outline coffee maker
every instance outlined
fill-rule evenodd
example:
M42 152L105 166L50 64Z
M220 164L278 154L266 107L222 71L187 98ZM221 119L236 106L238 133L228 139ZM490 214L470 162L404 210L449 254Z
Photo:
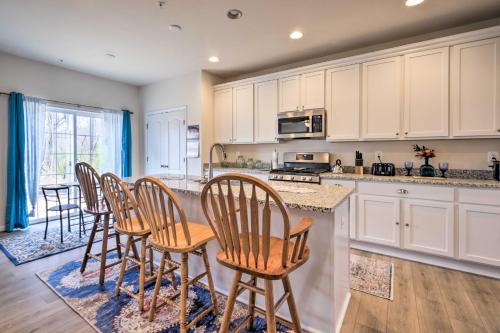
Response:
M494 163L490 166L493 170L493 176L495 180L500 181L500 161L493 157L492 159L492 163Z

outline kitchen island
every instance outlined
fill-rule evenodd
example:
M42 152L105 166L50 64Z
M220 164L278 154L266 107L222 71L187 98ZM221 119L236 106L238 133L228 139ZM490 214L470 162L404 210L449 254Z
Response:
M349 198L353 189L349 187L307 184L284 183L269 182L281 195L289 213L291 226L295 225L305 216L312 217L315 222L309 234L308 243L311 253L308 262L292 273L290 277L298 311L303 328L312 332L339 332L350 299L349 284ZM169 177L158 176L177 194L182 203L188 219L193 222L207 224L201 205L201 193L204 185L192 180L169 179ZM227 294L231 283L233 272L219 264L215 258L220 247L215 240L208 244L207 248L216 289L223 294ZM204 270L199 258L195 257L190 259L190 275L195 276ZM275 223L270 227L273 235L282 235L282 223ZM290 320L287 306L282 306L277 316ZM281 283L275 283L275 302L283 292ZM272 217L277 217L281 220L277 207L271 203ZM263 298L257 296L257 305L264 308ZM246 302L247 293L243 293L238 300ZM127 178L126 183L133 183L135 179Z

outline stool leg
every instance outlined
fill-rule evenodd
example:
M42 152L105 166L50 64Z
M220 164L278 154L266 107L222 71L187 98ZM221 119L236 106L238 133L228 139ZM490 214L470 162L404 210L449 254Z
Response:
M149 266L149 275L152 276L153 276L154 272L153 254L153 248L151 245L149 248L149 255L150 259Z
M299 317L295 303L294 297L293 295L291 286L290 281L288 276L282 279L282 280L285 293L289 291L289 295L287 299L289 310L292 320L294 327L294 332L298 333L302 333Z
M248 292L250 293L249 298L249 308L248 306L249 312L249 316L250 318L247 324L247 329L249 330L253 330L253 321L255 313L255 308L256 292L251 290ZM252 277L251 285L252 284L255 288L257 285L257 279L256 277Z
M188 253L181 253L181 293L180 298L181 296L180 305L180 333L187 333L187 308L188 286Z
M173 271L170 273L171 283L172 281L172 286L174 290L177 290L177 285L175 273ZM168 260L172 260L169 252L166 252L166 259ZM169 269L172 268L173 265L169 263L168 265Z
M118 257L120 260L122 257L121 244L120 235L115 229L115 235L116 245Z
M214 307L213 311L216 315L217 313L217 302L215 290L210 268L209 261L206 248L204 245L201 249L205 266L205 270L206 270L209 289L211 295L212 303L213 307Z
M92 228L91 233L89 237L85 253L80 271L82 273L85 271L89 256L89 254L91 251L93 244L100 217L101 216L97 215L96 214L94 224Z
M164 270L165 262L166 252L163 252L159 268L156 282L152 300L150 308L149 317L149 321L153 321L155 316L157 297L160 289Z
M120 273L117 282L115 292L115 296L118 296L120 292L120 288L122 284L125 271L127 264L127 259L131 244L132 240L132 236L128 236L125 248L124 257L123 257L120 269Z
M100 260L101 263L100 268L100 274L99 281L100 285L104 285L105 273L106 264L107 252L107 247L109 228L109 215L105 215L104 220L103 227L102 244L102 248Z
M219 333L227 333L231 321L231 317L236 299L238 287L242 274L240 271L236 271L234 275L231 287L229 292L225 310Z
M265 284L265 296L266 312L266 316L267 332L270 333L276 333L276 322L274 308L273 280L264 280Z
M146 237L142 236L141 239L141 250L139 280L139 311L143 311L144 304L145 274L146 266L145 268L146 254Z
M60 238L62 244L63 242L63 226L62 211L59 211L60 225Z
M48 217L48 212L46 209L46 223L45 230L44 239L45 241L47 237L48 227L49 220Z

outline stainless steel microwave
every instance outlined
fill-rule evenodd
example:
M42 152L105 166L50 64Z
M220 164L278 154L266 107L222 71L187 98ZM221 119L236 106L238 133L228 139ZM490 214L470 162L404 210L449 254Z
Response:
M325 109L314 109L312 110L287 112L279 113L277 119L277 139L289 139L312 138L325 138Z

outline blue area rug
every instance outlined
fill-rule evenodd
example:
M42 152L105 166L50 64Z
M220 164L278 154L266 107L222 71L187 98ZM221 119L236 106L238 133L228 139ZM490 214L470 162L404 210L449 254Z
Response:
M156 318L152 323L147 319L154 286L154 282L149 284L146 289L145 302L145 310L142 314L138 310L137 300L122 292L119 296L114 296L114 291L119 272L119 265L111 266L106 272L105 284L102 288L98 283L99 263L92 259L88 264L86 272L82 275L79 271L81 261L72 261L58 268L36 274L43 281L57 294L77 313L98 331L104 333L118 332L123 333L139 332L144 333L175 333L179 332L179 310L171 306L164 306L157 310ZM190 320L211 305L210 293L204 285L196 284L188 288L188 320ZM188 332L218 332L222 318L226 300L225 296L217 294L219 315L209 313ZM124 279L124 286L138 290L138 270L134 269L126 273ZM246 315L246 307L241 304L236 304L233 314L230 329L234 328ZM165 279L159 294L158 304L162 303L161 296L175 294L170 282ZM255 317L253 332L266 332L266 321L261 317ZM278 332L289 333L293 331L278 323ZM110 255L111 261L116 255ZM181 285L179 277L177 284Z
M65 225L63 236L64 242L60 243L60 231L59 227L53 227L49 225L47 239L44 240L44 230L40 225L32 226L25 230L18 230L8 233L6 232L0 233L0 248L10 260L16 266L46 257L81 247L86 246L90 232L91 224L87 225L87 234L82 234L81 240L79 237L78 226L72 226L72 232L68 232ZM94 243L99 242L103 234L99 231L94 239Z

